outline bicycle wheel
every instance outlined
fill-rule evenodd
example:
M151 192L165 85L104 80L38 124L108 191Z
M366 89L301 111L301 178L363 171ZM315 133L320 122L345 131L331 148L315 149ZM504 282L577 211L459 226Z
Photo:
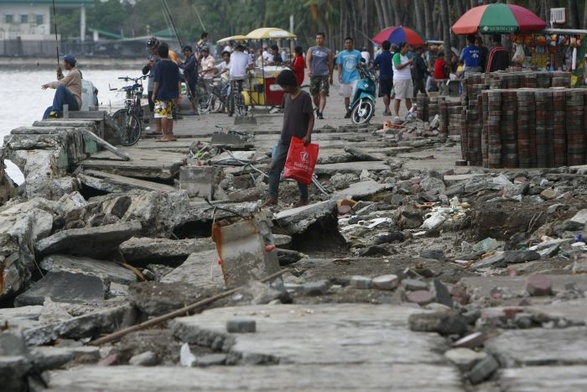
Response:
M212 113L218 113L222 111L223 109L223 103L221 97L215 92L210 95L210 100L208 106L209 112Z
M231 91L227 97L227 110L228 116L232 116L234 114L235 110L235 98L233 93Z
M209 112L210 111L210 107L209 102L210 98L208 94L206 94L198 96L197 101L196 100L198 110L200 114L205 114Z
M244 116L248 115L248 108L246 104L245 105L245 100L243 95L241 92L235 99L235 110L238 116Z
M113 121L116 125L118 129L122 146L131 146L137 143L141 136L142 128L141 123L139 119L136 115L132 113L128 113L126 109L119 109L112 117Z

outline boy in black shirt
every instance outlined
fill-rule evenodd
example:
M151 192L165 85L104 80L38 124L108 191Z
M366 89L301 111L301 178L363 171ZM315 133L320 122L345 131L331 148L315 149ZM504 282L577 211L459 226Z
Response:
M311 96L298 85L295 74L290 70L284 70L277 76L277 83L282 87L285 92L283 107L284 107L284 119L280 138L273 154L271 166L269 173L269 197L262 206L269 206L276 205L278 200L278 192L280 177L286 162L288 151L292 136L302 139L305 145L310 143L314 124L314 119ZM300 200L293 205L296 207L303 206L308 204L308 189L307 185L297 182L300 193Z

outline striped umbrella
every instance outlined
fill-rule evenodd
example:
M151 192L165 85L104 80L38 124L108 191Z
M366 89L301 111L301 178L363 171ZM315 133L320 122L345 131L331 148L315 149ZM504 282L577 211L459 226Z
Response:
M427 44L427 40L421 33L416 30L409 28L401 26L392 26L382 30L373 37L372 41L377 44L381 45L383 41L387 40L394 44L398 45L402 42L406 42L410 44L414 47L423 46Z

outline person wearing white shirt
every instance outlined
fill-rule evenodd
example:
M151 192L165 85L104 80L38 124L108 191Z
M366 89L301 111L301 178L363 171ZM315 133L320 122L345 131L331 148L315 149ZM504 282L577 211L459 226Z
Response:
M235 51L231 54L229 64L229 78L234 89L236 84L238 91L243 91L243 81L245 80L248 70L253 69L253 64L249 55L243 52L245 48L243 44L238 44L235 49Z
M227 51L222 52L222 57L223 61L216 65L216 75L220 75L222 79L227 80L228 80L228 74L230 66L230 61L231 55L232 54Z
M215 61L214 57L210 55L208 47L204 47L201 52L202 56L200 70L200 75L205 83L206 89L210 93L212 86L213 82L213 78L216 72Z

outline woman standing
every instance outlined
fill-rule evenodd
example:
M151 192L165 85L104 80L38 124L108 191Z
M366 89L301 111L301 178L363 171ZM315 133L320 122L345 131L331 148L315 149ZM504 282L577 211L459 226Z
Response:
M294 57L291 64L291 68L295 75L299 86L301 86L305 76L305 70L306 64L305 60L303 56L303 50L301 46L296 46L294 50Z

